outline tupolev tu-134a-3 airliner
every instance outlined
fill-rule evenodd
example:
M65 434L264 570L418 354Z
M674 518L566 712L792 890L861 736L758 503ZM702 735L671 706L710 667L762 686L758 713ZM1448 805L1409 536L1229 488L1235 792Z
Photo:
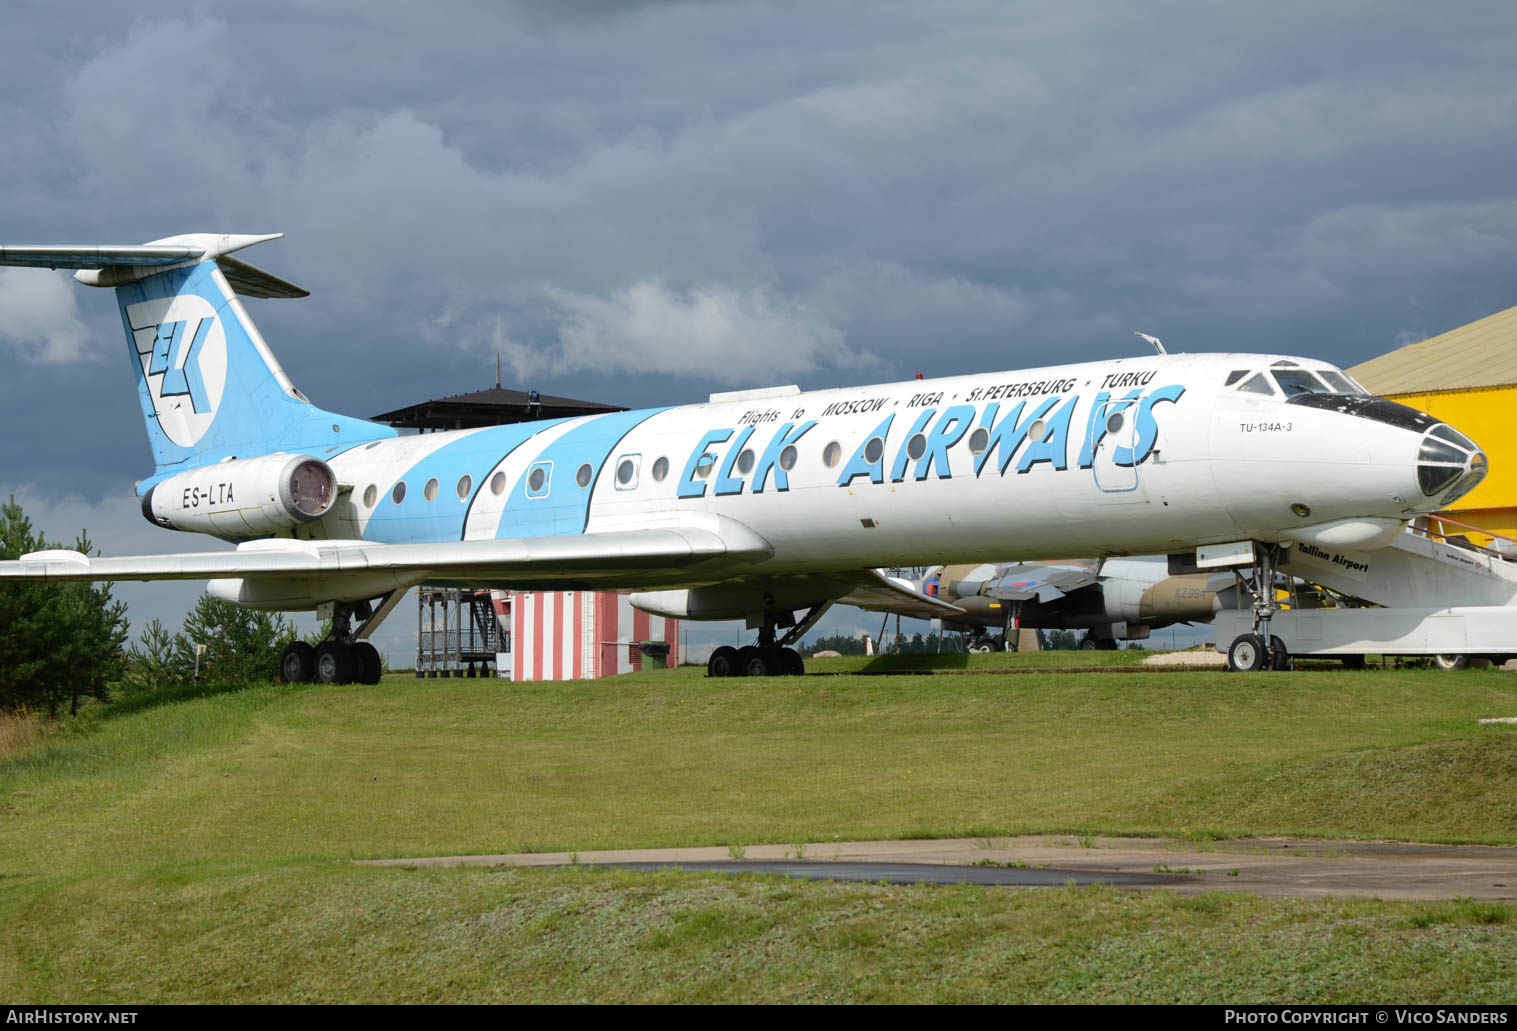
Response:
M804 392L792 386L713 395L707 403L418 435L316 408L291 382L245 311L241 297L301 297L306 291L229 255L272 237L195 234L134 246L0 247L0 264L75 269L79 283L115 289L156 469L137 486L144 514L157 525L235 542L237 550L114 558L51 550L0 563L0 580L208 579L214 595L257 609L314 610L333 619L333 635L315 649L296 644L281 657L285 680L376 681L379 656L365 639L412 585L631 591L639 608L690 619L747 619L757 643L712 655L713 674L800 672L792 642L834 601L951 618L960 611L877 571L882 566L1190 552L1253 568L1255 583L1268 584L1281 547L1296 543L1368 549L1389 543L1413 517L1439 509L1474 487L1485 473L1485 455L1460 432L1418 411L1375 397L1328 363L1282 355L1161 353L1101 362ZM1270 663L1273 589L1256 591L1254 634L1238 638L1243 669Z

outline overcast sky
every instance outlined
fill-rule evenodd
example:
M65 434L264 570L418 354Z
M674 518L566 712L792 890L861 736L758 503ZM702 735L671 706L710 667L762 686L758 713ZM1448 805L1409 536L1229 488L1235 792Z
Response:
M1349 365L1517 304L1517 7L1502 4L1346 3L656 3L82 3L10 3L0 41L0 242L135 243L186 232L289 233L240 256L313 291L304 301L251 301L248 307L295 382L320 405L361 416L493 384L496 355L515 386L636 406L702 400L710 390L793 382L812 387L1106 358L1143 350L1132 330L1157 333L1172 350L1280 350ZM87 527L108 553L182 550L190 539L147 526L131 489L152 468L112 296L46 271L0 270L0 344L11 371L0 380L0 480L55 537ZM131 588L134 621L183 613L191 587Z

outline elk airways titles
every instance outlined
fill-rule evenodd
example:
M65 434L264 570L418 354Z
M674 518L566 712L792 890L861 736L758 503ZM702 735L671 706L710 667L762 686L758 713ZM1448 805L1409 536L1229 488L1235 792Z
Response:
M1176 383L1145 392L1140 384L1115 397L1112 389L1096 391L1088 408L1081 405L1083 394L1072 393L1073 379L974 388L967 400L984 402L941 406L941 393L914 395L902 420L893 411L862 438L835 482L845 488L863 476L873 483L950 478L956 474L948 451L968 436L968 456L960 454L958 474L981 474L991 465L1003 476L1012 468L1024 474L1041 462L1061 471L1070 467L1071 442L1079 441L1073 464L1089 469L1104 438L1112 437L1111 455L1114 465L1132 467L1152 454L1158 435L1155 406L1179 401L1186 388ZM678 498L705 497L709 484L715 496L789 489L787 472L796 464L796 444L819 424L817 420L798 422L800 413L778 427L759 456L748 447L759 420L743 419L738 427L713 428L704 433L689 457L677 489ZM821 416L878 412L888 399L883 397L830 404ZM1106 383L1116 388L1153 379L1153 372L1107 376ZM1071 427L1077 410L1086 411L1083 427ZM989 398L1040 397L1011 404ZM725 459L720 459L713 448L728 443Z

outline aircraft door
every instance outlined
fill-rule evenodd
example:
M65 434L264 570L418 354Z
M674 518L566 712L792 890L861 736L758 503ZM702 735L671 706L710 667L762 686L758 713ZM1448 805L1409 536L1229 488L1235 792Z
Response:
M1118 448L1124 449L1127 455L1132 455L1136 440L1138 423L1136 418L1138 405L1136 399L1113 399L1104 403L1094 415L1093 425L1098 436L1093 456L1093 473L1096 484L1102 493L1136 495L1138 491L1138 470L1136 465L1122 465L1117 462ZM1140 500L1137 496L1120 500Z

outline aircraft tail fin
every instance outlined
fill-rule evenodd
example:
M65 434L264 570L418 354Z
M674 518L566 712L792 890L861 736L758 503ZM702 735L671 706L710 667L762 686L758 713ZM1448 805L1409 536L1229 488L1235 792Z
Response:
M77 269L75 279L84 285L115 288L157 472L168 474L230 458L281 451L326 454L343 446L396 435L392 428L318 409L293 385L243 307L239 295L282 299L307 296L306 290L228 255L233 251L283 236L190 234L138 246L0 247L0 265Z

